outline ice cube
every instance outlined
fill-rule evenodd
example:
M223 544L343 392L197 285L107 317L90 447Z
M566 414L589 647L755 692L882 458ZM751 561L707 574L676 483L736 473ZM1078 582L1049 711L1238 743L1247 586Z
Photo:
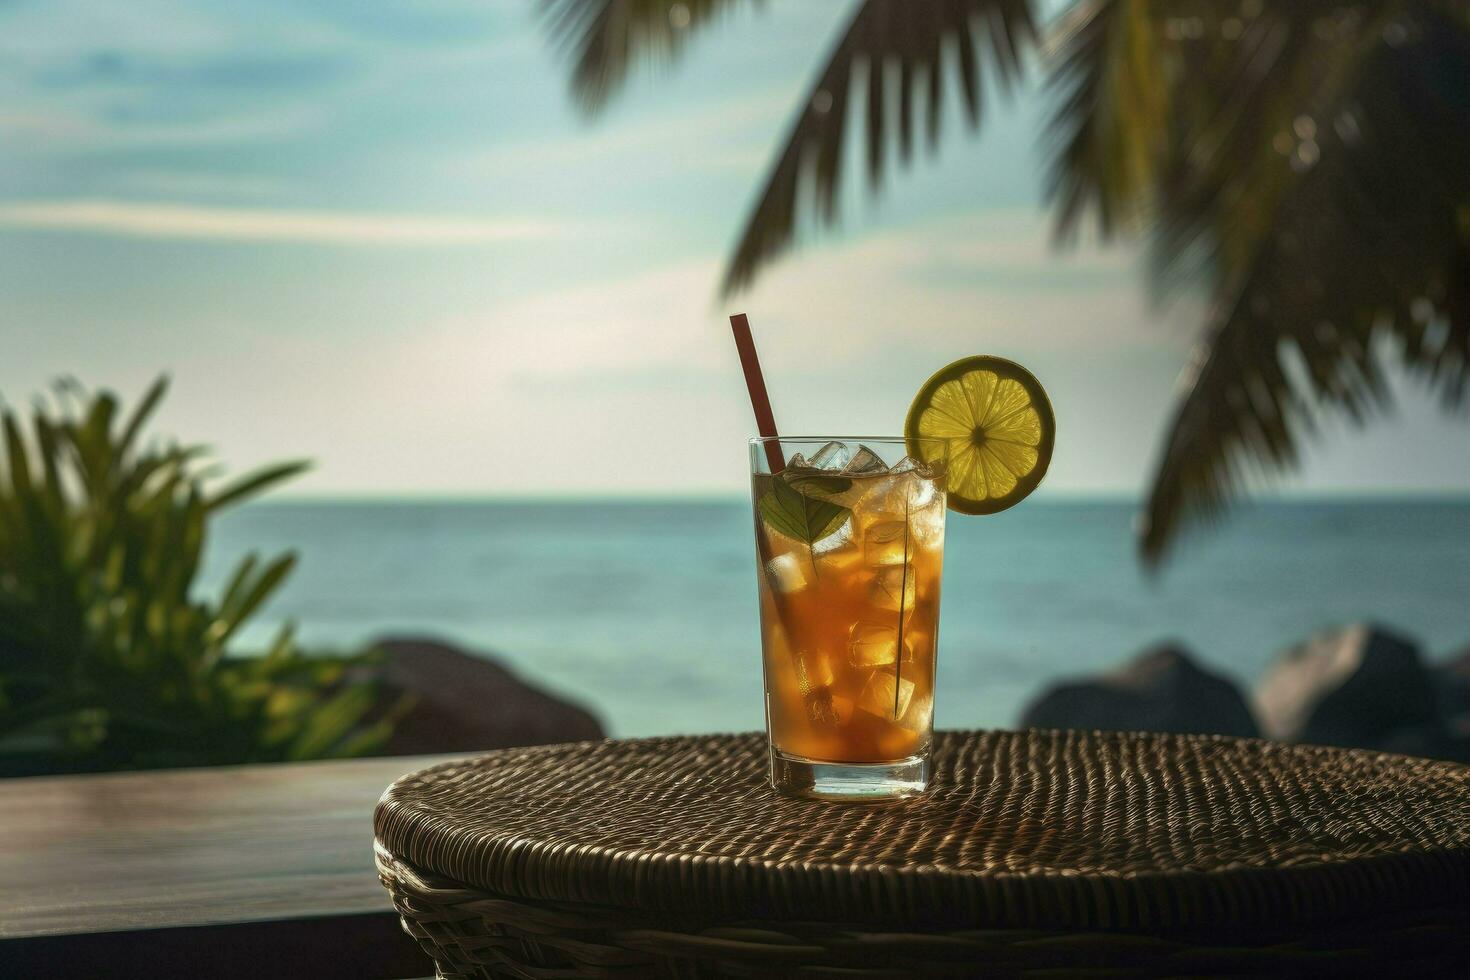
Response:
M933 550L944 542L945 518L945 503L940 499L923 508L911 511L909 526L911 535L910 548L911 555L921 547Z
M906 622L904 634L905 648L905 664L916 655L916 651L927 656L932 653L934 646L934 641L932 629L915 628L916 624L912 622Z
M923 479L912 473L864 478L859 483L859 496L849 504L861 522L870 524L882 521L903 521L907 516L935 504L937 490L933 481Z
M902 528L906 526L909 538L908 551L911 560L920 551L930 549L943 540L945 500L932 483L920 483L913 476L871 481L878 485L852 505L864 547L866 561L873 565L900 564L904 553Z
M852 523L850 519L840 526L838 530L818 541L811 548L812 552L825 560L829 557L834 556L845 549L857 550L853 538Z
M874 475L886 472L889 468L879 455L864 445L859 445L857 450L846 463L842 470L844 475Z
M830 729L839 727L848 723L852 717L854 706L851 699L835 694L829 687L809 692L805 697L805 703L808 719L813 726L819 729Z
M902 516L906 511L910 513L927 508L934 503L939 491L939 484L935 479L922 475L917 469L903 472L893 472L889 479L874 481L864 498L886 512Z
M847 466L852 456L852 450L845 443L838 441L830 441L817 450L813 455L807 465L814 468L824 470L840 470Z
M903 564L906 560L908 525L905 520L881 520L866 526L863 540L864 558L867 563L873 565Z
M900 489L901 499L905 501L910 513L927 509L934 503L938 494L938 485L935 480L921 475L916 472L902 476L903 483Z
M849 663L859 667L879 667L893 665L898 658L899 646L896 625L859 622L851 626L849 638ZM906 640L903 645L903 658L906 662L912 659L912 649Z
M835 677L830 658L823 652L798 652L794 657L798 686L801 691L808 694L814 691L829 688L835 683Z
M809 586L812 570L809 562L798 558L794 553L785 553L772 558L766 565L766 571L771 588L778 593L792 594L803 590Z
M880 566L875 575L870 592L870 601L877 609L912 611L915 601L916 577L911 566L906 564Z
M908 710L915 684L906 678L896 680L893 671L879 670L871 675L860 696L858 706L864 711L889 720L901 719Z
M932 717L933 697L913 703L900 719L902 726L914 731L923 732L930 724Z
M902 474L913 473L925 479L933 479L938 477L944 468L942 460L927 462L906 455L889 469L893 474Z

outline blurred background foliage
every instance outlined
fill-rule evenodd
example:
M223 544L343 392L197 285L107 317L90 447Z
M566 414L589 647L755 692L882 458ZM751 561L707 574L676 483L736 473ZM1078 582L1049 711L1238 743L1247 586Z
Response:
M58 384L51 404L37 403L27 426L13 409L3 412L4 452L0 462L0 775L284 761L369 754L384 743L407 704L385 705L377 684L359 679L373 656L306 655L296 644L288 623L267 650L248 657L231 651L230 642L288 576L296 559L289 553L266 560L253 553L238 564L217 600L199 598L194 591L211 517L305 470L304 461L274 465L210 490L218 474L204 447L144 442L144 428L167 390L161 377L126 419L112 393L89 393L74 383Z

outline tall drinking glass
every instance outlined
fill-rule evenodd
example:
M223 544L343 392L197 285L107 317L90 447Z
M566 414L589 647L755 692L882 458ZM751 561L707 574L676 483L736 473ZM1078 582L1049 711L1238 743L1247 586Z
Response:
M936 473L906 457L903 438L803 438L753 438L750 448L771 783L777 790L794 795L843 799L881 799L921 793L929 783L936 651L946 512L945 493Z

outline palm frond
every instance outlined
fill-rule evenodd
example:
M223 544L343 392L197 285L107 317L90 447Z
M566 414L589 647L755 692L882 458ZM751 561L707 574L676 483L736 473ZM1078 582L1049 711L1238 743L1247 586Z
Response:
M1056 210L1057 238L1073 238L1085 213L1093 211L1104 239L1137 221L1150 196L1164 157L1172 88L1178 75L1179 49L1164 36L1164 26L1149 0L1095 0L1077 5L1063 17L1049 40L1052 64L1047 87L1057 100L1047 131L1054 135L1046 193Z
M1295 462L1298 436L1315 408L1336 409L1359 421L1387 400L1377 339L1387 335L1399 340L1405 362L1455 403L1470 377L1470 120L1470 35L1460 23L1422 11L1396 17L1393 31L1374 31L1371 47L1334 103L1309 117L1312 150L1303 157L1292 147L1296 172L1262 222L1268 230L1236 275L1227 263L1216 287L1217 316L1183 385L1184 395L1170 428L1144 516L1141 546L1145 559L1156 564L1183 528L1219 513L1241 491L1248 466L1277 471ZM1307 377L1298 382L1287 369L1287 353L1298 355Z
M630 67L641 60L668 61L676 58L691 37L718 16L750 0L543 0L542 10L546 26L554 41L567 50L574 61L572 90L580 107L591 114L603 108L626 80Z
M1361 13L1334 0L1298 0L1246 15L1234 5L1168 0L1089 0L1073 7L1048 35L1049 89L1056 101L1050 121L1048 198L1056 208L1056 237L1071 240L1088 214L1094 213L1102 238L1135 231L1158 217L1161 199L1169 203L1175 241L1156 249L1160 274L1174 261L1184 261L1220 205L1242 186L1261 193L1260 180L1272 177L1280 156L1271 149L1271 134L1291 118L1337 63L1351 65L1356 55L1333 34L1349 35ZM1208 263L1196 262L1192 271L1201 271ZM1184 208L1193 195L1194 211Z
M748 285L760 268L789 247L804 208L821 224L836 222L853 82L858 77L865 89L865 160L870 185L875 191L883 181L889 147L896 142L901 159L907 162L912 148L914 103L923 92L928 142L932 146L939 137L947 70L953 65L970 127L978 127L983 103L981 61L985 45L996 76L1007 84L1021 73L1023 53L1036 39L1031 0L934 0L921 4L903 0L866 0L855 14L800 106L789 134L746 222L722 284L726 296Z
M1189 67L1177 74L1173 99L1177 109L1163 130L1167 143L1152 205L1151 279L1156 294L1194 284L1202 275L1218 281L1238 280L1271 230L1278 203L1300 174L1312 168L1321 145L1317 138L1318 121L1330 125L1334 110L1361 73L1363 61L1382 44L1382 31L1393 22L1403 4L1383 3L1374 11L1326 0L1303 0L1273 6L1251 17L1236 18L1236 40L1223 44L1214 39L1227 19L1218 14L1204 21L1206 38L1182 39L1178 58Z

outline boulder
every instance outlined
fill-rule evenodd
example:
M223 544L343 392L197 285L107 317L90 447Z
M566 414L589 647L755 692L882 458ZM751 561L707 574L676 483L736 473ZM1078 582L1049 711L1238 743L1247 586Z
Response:
M1262 677L1255 692L1256 713L1266 736L1283 740L1357 747L1380 747L1397 731L1435 724L1438 719L1435 691L1414 642L1381 626L1363 623L1325 631L1282 653Z
M1453 731L1449 726L1441 724L1428 724L1398 729L1383 739L1377 747L1386 752L1459 762L1470 762L1470 736Z
M1432 668L1432 680L1436 690L1439 710L1449 730L1457 736L1470 738L1470 647Z
M1024 727L1152 731L1255 736L1258 728L1243 695L1229 679L1202 669L1180 645L1166 644L1144 651L1122 667L1096 679L1060 683L1047 690L1023 712L1021 722Z
M1470 685L1470 646L1467 647L1452 655L1443 662L1437 665L1437 670L1453 676Z
M394 755L467 752L500 748L599 739L605 737L600 723L587 709L526 683L495 661L428 638L386 638L371 644L385 656L373 673L392 697L406 693L414 697L414 705L400 721L381 755Z

